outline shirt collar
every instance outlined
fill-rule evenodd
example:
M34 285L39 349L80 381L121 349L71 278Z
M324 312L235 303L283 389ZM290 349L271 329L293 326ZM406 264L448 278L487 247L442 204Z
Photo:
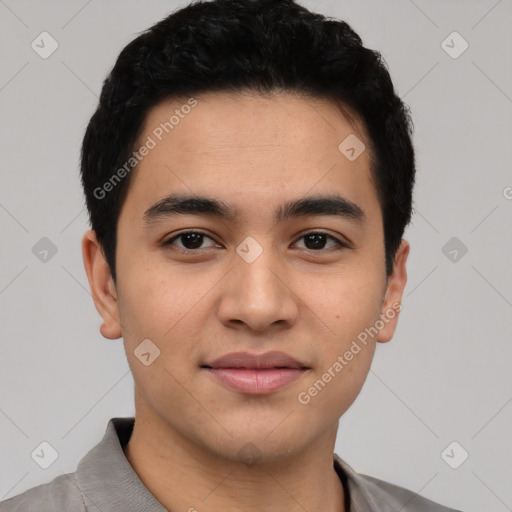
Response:
M104 512L116 512L120 510L127 512L168 512L156 499L144 485L128 461L122 448L128 443L134 427L134 417L123 418L110 418L103 439L82 458L77 467L75 476L87 508ZM351 467L334 453L334 467L341 479L350 504L350 512L368 512L374 510L371 497L365 492L363 479Z
M103 512L117 512L121 510L125 512L168 512L156 499L144 485L128 461L123 451L123 447L128 441L133 430L134 418L113 418L109 420L104 437L99 444L89 451L79 463L76 472L76 479L83 496L87 509L96 510Z

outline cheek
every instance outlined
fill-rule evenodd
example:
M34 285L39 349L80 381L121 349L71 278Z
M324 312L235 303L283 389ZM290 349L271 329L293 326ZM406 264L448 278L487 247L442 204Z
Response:
M318 367L307 383L309 387L304 390L311 399L313 407L332 408L333 418L347 409L361 390L370 368L375 349L377 331L374 326L379 319L382 296L381 275L369 266L367 271L362 270L358 272L351 268L350 274L334 276L329 280L329 284L322 287L310 287L308 295L309 307L317 314L319 327L323 324L326 328L321 331L326 333L321 337L321 352ZM319 346L315 343L311 350L318 351Z
M209 307L211 312L211 302L208 294L215 286L220 278L215 272L200 272L189 269L171 270L169 266L154 264L147 266L141 265L125 268L125 274L119 277L127 284L120 289L120 312L124 330L123 335L126 354L136 382L142 389L152 389L156 396L177 393L182 391L173 377L179 382L186 382L189 378L190 367L184 362L191 363L198 360L201 345L197 340L204 340L204 327L207 323ZM148 338L156 347L157 358L146 368L136 356L143 350L138 348Z
M370 266L363 267L359 269L352 267L333 274L320 285L311 283L302 293L308 306L315 312L318 317L328 328L329 335L337 340L346 340L356 336L367 327L374 324L379 317L381 304L383 296L384 283L382 275Z
M313 426L319 423L328 424L336 423L339 419L351 406L361 391L369 371L375 350L375 343L371 342L365 345L360 343L353 344L349 342L338 343L339 350L334 350L325 360L325 364L320 366L299 391L296 398L298 409L303 412L304 429L309 430L304 423L309 423L309 429L314 430Z
M129 365L138 388L144 399L156 409L159 403L175 403L178 396L183 398L183 386L188 380L190 368L184 362L191 363L197 359L194 354L199 329L204 323L201 298L205 293L200 286L200 278L173 271L172 275L164 266L133 265L122 277L126 284L120 291L119 307L123 324L123 339ZM149 357L143 356L149 352Z
M141 258L140 263L125 267L125 273L121 276L123 284L120 294L120 312L128 332L129 337L134 333L148 337L163 338L166 334L172 335L172 330L182 328L182 320L194 311L201 297L209 287L207 278L198 272L192 273L184 269L174 268L155 262L145 264Z
M334 418L342 415L351 405L359 394L368 375L375 350L375 343L369 343L365 345L360 343L356 343L357 346L351 345L352 348L344 352L342 358L344 364L339 361L343 368L337 374L334 369L330 371L335 375L329 383L331 387L326 393L324 406L329 410L335 411ZM353 354L350 362L348 359L348 354Z

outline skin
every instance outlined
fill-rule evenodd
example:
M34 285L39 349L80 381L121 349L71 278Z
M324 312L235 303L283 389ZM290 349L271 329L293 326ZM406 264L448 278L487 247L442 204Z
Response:
M256 94L209 93L197 97L198 105L138 164L118 221L115 286L94 231L85 232L82 243L84 263L96 307L103 320L100 331L108 340L122 337L135 384L135 428L124 453L145 486L168 510L251 511L343 511L344 490L332 464L339 419L358 395L367 377L377 343L391 340L397 324L398 312L308 404L300 404L296 396L311 387L363 331L400 302L407 278L406 263L410 245L404 239L396 253L393 274L386 279L382 213L370 175L369 149L350 162L337 147L352 132L370 147L362 127L347 120L331 102L279 93L264 97ZM310 368L296 381L268 395L249 395L232 391L199 366L229 352L246 351L259 354L270 350L282 350ZM239 211L236 222L189 214L162 219L148 228L141 219L149 207L170 193L193 193L221 200ZM272 212L284 202L313 194L331 194L336 192L360 206L367 216L363 226L336 216L302 216L275 225ZM140 140L144 139L186 101L166 100L149 111ZM147 367L133 354L136 347L147 337L161 350L160 356ZM235 250L248 235L254 238L264 251L253 263L246 263ZM161 243L186 230L199 230L207 235L197 250L180 237L170 246ZM320 231L351 245L334 251L335 242L328 237L318 250L302 236ZM249 442L256 447L259 459L251 464L245 463L239 451Z

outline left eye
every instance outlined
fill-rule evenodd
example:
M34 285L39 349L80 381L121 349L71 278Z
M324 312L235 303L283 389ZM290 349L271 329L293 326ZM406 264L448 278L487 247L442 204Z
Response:
M302 236L299 240L305 239L305 244L309 244L314 247L306 247L306 249L315 251L321 249L325 249L324 245L325 245L328 238L334 241L334 247L347 247L346 245L336 238L332 236L325 233L318 232L312 232Z
M188 232L183 232L166 241L163 245L174 245L174 241L181 240L181 246L177 246L179 249L193 251L201 248L204 239L208 239L214 242L212 238L201 232L190 231ZM317 232L311 232L300 237L296 243L300 240L304 239L305 248L308 250L317 251L322 249L326 249L325 245L327 244L328 239L332 240L335 244L329 248L338 247L338 248L345 247L348 246L336 238L325 233Z

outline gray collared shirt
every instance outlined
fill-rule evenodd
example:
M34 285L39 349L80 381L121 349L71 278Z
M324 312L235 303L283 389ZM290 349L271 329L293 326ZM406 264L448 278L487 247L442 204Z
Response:
M75 472L61 475L50 482L32 488L0 503L0 512L168 512L163 507L143 484L124 455L123 448L130 438L134 424L134 417L109 419L104 438L81 459ZM347 498L347 512L458 512L437 504L403 488L356 472L334 453L334 466L343 484Z

